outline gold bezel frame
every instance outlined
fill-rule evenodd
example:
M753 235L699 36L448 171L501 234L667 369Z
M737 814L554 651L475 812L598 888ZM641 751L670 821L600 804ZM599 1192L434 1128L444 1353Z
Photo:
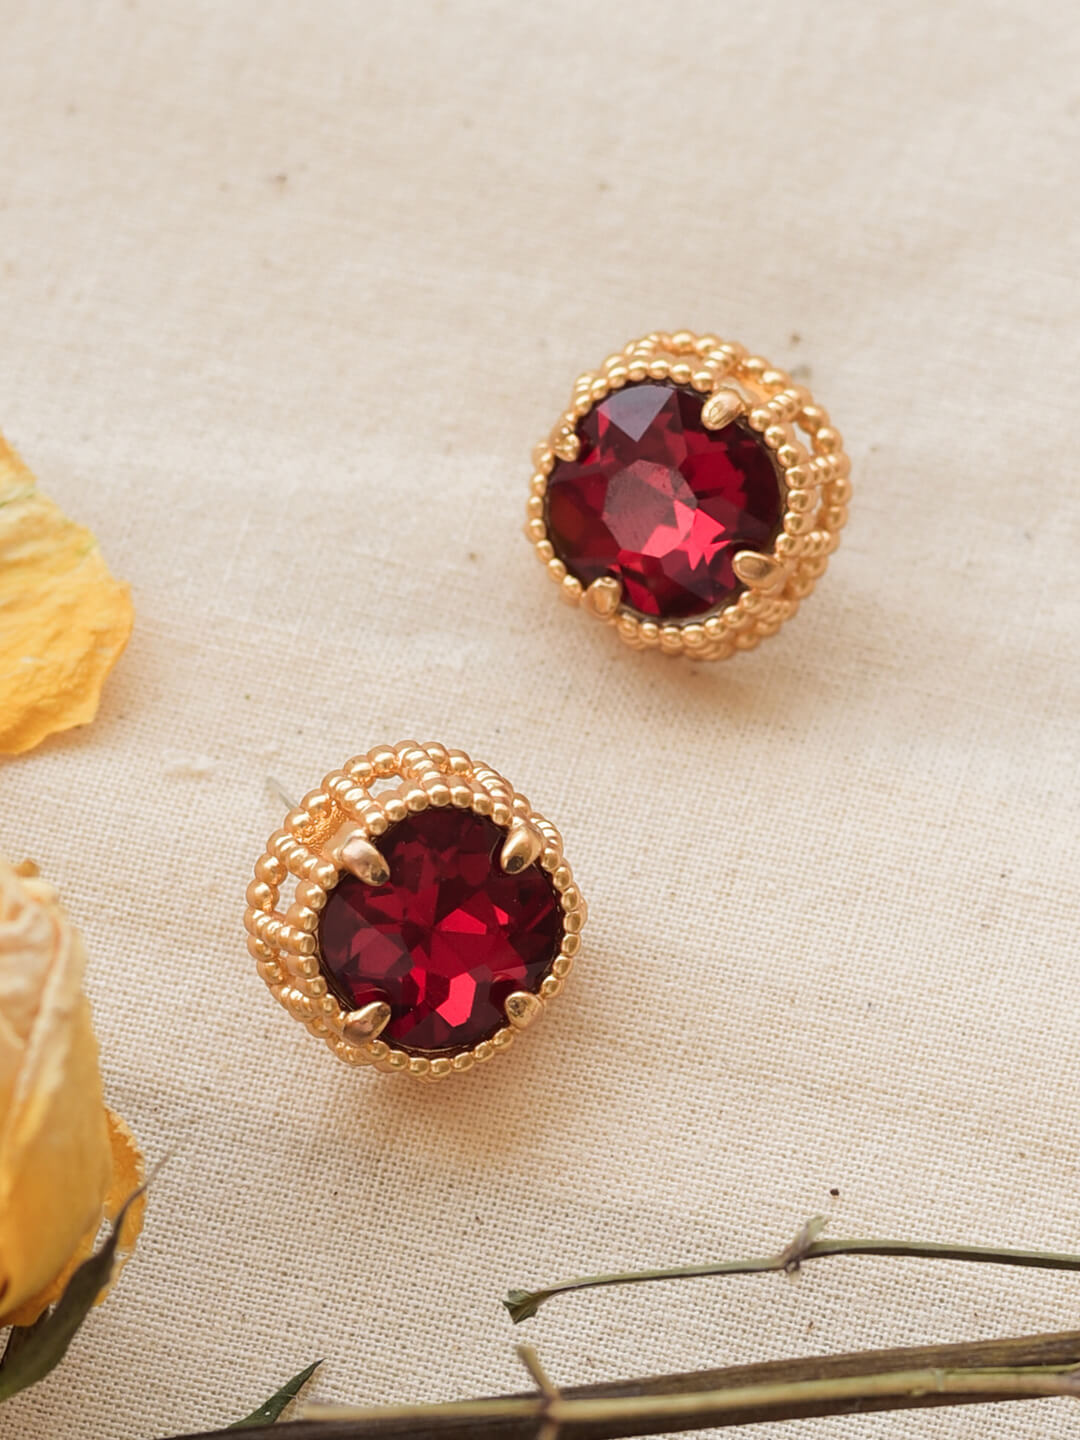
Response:
M519 1030L532 1023L561 990L578 954L587 908L564 857L560 832L493 768L473 761L463 752L411 741L374 748L327 775L270 836L247 890L244 923L259 975L282 1006L345 1063L432 1080L467 1071L509 1048ZM317 935L320 917L328 895L345 872L371 883L384 883L386 867L377 851L377 838L408 815L433 807L457 807L485 816L508 833L500 861L512 873L536 863L548 872L562 904L562 944L535 992L520 992L507 1002L507 1024L468 1051L420 1054L393 1048L375 1034L364 1011L345 1012L321 971ZM283 914L277 907L290 875L296 880L295 893Z
M664 653L703 660L724 659L738 651L753 649L794 614L824 572L846 521L851 491L849 458L843 453L841 436L806 388L761 357L749 355L743 346L716 337L682 332L654 332L608 357L598 370L584 373L575 384L571 403L535 453L525 532L565 600L615 628L623 641L635 649L658 648ZM622 604L620 581L606 576L584 587L554 550L544 518L548 480L558 460L574 460L579 448L578 425L594 406L615 389L646 380L666 380L716 398L706 402L707 426L718 429L741 415L772 450L784 492L783 525L770 554L742 550L735 557L736 575L744 587L735 599L710 614L678 622L657 622ZM807 438L809 449L799 440L798 430Z

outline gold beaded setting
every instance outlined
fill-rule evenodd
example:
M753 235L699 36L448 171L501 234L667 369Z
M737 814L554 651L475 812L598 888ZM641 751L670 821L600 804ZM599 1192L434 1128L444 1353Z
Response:
M565 859L560 832L494 769L438 744L407 741L395 746L378 746L333 771L290 812L269 838L247 890L244 922L257 971L275 998L308 1032L325 1042L342 1063L431 1081L466 1072L510 1048L519 1030L533 1023L559 994L579 952L587 907ZM321 968L317 935L322 909L343 873L358 873L345 857L378 846L378 837L408 815L434 807L454 807L485 816L507 833L505 856L521 851L548 872L562 905L562 945L536 990L508 1005L507 1024L468 1051L416 1055L394 1048L378 1037L362 1040L348 1037L350 1017L331 990ZM291 879L296 882L290 902L281 894Z
M738 343L685 331L652 333L631 343L577 380L569 408L558 418L549 438L535 449L525 534L565 600L615 628L621 639L635 649L656 648L665 654L703 660L721 659L755 647L793 616L824 573L846 521L851 493L850 464L839 433L805 387ZM557 461L577 458L579 422L612 391L645 380L666 381L712 396L703 413L714 429L741 414L772 452L784 492L783 524L770 555L743 552L736 556L736 572L744 588L736 598L710 615L682 622L658 622L621 605L621 583L605 578L585 588L556 553L544 521L547 483Z

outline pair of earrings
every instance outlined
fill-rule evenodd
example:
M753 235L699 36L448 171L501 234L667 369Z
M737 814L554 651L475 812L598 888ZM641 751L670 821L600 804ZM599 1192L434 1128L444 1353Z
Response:
M466 1071L506 1049L560 992L575 962L587 913L555 828L495 770L441 744L407 742L355 756L289 811L255 866L245 917L249 949L274 997L345 1063L431 1079ZM577 380L570 405L535 454L526 533L565 599L606 623L629 645L697 659L723 659L775 633L822 576L847 517L850 483L840 436L804 387L737 344L683 332L648 334Z

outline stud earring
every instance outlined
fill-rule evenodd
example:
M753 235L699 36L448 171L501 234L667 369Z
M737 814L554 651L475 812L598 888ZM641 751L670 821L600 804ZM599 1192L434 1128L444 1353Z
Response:
M684 331L651 333L578 378L570 406L535 453L526 533L566 600L611 624L633 648L656 647L668 654L718 660L754 647L791 616L823 573L846 519L851 487L840 435L804 386L737 344Z
M279 1003L346 1063L430 1079L463 1072L505 1050L560 991L578 952L587 908L564 859L560 833L494 770L442 745L406 742L352 758L291 810L268 842L247 892L245 924L258 971Z

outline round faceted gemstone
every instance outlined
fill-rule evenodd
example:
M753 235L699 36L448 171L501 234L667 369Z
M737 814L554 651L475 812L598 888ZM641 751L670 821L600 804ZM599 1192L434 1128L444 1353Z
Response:
M779 474L772 454L759 435L741 418L716 431L705 429L701 416L706 396L668 383L645 382L617 390L594 406L577 427L580 449L577 461L557 461L547 485L546 524L555 553L584 586L605 575L622 581L624 604L648 617L676 621L723 606L744 588L733 572L733 558L741 549L770 552L782 526L784 508Z
M381 1038L405 1050L421 1052L469 1049L507 1024L504 1003L513 991L536 991L560 949L563 933L562 906L550 876L536 864L513 876L502 871L499 854L508 834L486 817L458 809L429 809L399 821L377 842L391 874L387 883L376 888L345 874L329 896L318 929L323 973L347 1011L377 1000L388 1000L392 1014Z

